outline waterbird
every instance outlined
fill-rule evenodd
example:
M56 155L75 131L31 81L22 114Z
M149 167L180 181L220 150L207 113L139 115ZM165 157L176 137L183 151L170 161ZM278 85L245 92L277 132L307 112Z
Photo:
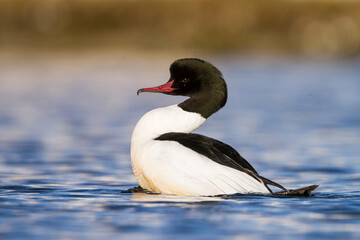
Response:
M247 160L240 155L234 148L218 140L192 132L200 126L213 114L219 110L227 103L227 86L222 74L215 66L208 62L197 58L185 58L174 61L170 66L170 78L165 84L155 87L138 89L137 94L144 92L155 92L170 95L179 95L189 97L179 104L155 109L148 112L139 120L134 129L131 140L131 163L134 174L141 188L150 191L160 193L193 196L211 196L218 195L258 193L263 194L269 194L273 193L269 185L275 186L285 192L289 192L283 186L260 175ZM309 193L318 186L313 184Z

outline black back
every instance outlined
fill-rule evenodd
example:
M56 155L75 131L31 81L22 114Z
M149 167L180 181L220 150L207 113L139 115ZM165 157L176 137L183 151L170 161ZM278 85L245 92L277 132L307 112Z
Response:
M260 182L262 181L266 184L269 184L275 186L284 190L286 190L284 187L274 182L259 175L246 159L243 158L235 149L228 145L215 139L204 136L199 134L187 133L181 133L172 132L161 135L154 140L167 141L175 141L188 148L200 154L205 156L211 160L217 163L225 166L230 167L248 174Z

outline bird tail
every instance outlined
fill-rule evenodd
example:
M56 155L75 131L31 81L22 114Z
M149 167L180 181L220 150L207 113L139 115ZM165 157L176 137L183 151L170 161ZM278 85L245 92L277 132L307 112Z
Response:
M272 190L266 185L271 185L281 189L285 191L287 191L287 189L281 185L273 181L259 175L258 176L263 182L271 193L273 193Z

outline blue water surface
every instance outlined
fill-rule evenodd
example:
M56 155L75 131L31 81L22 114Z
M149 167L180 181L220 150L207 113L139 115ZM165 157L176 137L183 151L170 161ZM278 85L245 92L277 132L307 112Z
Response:
M131 171L129 152L131 133L138 119L150 109L180 102L185 98L154 94L135 95L138 88L158 85L168 80L168 66L176 57L158 57L127 58L120 56L60 57L49 56L4 60L0 62L0 239L181 239L185 238L208 239L360 239L360 66L358 60L325 61L285 58L274 59L239 56L214 56L209 58L223 73L228 85L229 97L227 105L204 124L197 132L219 139L233 146L263 175L289 188L296 188L314 184L320 185L311 198L256 195L241 195L214 197L187 197L146 193L127 193L123 191L138 185Z

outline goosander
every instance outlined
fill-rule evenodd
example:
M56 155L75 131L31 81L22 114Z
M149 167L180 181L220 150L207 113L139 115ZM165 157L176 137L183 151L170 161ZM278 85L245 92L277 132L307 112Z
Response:
M227 86L220 71L209 62L195 58L178 59L170 65L170 78L168 82L156 87L139 89L137 93L146 92L156 92L171 95L180 95L190 97L180 104L155 109L146 113L138 122L133 132L131 142L131 163L133 171L139 184L142 188L153 192L169 194L196 196L209 196L240 193L254 193L269 194L273 192L267 185L272 185L283 190L287 191L284 187L262 176L232 147L218 140L198 134L191 133L204 123L206 119L223 107L227 100Z

